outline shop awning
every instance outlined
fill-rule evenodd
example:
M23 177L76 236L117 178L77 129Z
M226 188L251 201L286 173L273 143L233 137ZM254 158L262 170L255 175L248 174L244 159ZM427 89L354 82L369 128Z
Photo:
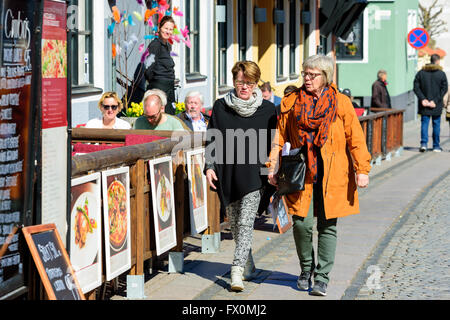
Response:
M319 17L320 32L322 36L327 36L332 33L338 37L346 38L360 15L364 10L368 3L368 0L321 0L320 4Z

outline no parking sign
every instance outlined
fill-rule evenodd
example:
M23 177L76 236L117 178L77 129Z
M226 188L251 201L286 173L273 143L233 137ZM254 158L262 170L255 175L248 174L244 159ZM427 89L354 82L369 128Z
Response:
M409 44L415 49L420 49L424 47L429 43L430 37L428 33L425 29L421 28L413 28L408 34L407 39Z

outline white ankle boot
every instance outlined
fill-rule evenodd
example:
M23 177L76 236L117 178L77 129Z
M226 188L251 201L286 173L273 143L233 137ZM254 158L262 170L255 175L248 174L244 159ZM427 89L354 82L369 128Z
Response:
M244 290L244 285L242 281L243 274L244 268L239 266L232 266L231 269L231 290L236 291L240 291Z

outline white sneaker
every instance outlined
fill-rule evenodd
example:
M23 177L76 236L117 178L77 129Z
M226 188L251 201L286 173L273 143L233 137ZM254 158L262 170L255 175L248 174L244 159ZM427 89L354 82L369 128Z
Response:
M442 152L442 149L440 148L436 148L432 150L435 152Z
M242 280L244 268L239 266L232 266L231 269L231 290L236 291L240 291L244 290L244 285Z

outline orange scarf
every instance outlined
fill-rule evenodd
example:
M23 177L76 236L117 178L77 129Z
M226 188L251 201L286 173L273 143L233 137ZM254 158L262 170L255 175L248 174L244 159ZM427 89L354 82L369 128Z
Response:
M327 140L330 126L336 117L337 111L337 103L335 89L331 86L325 87L319 99L314 99L312 95L305 90L304 85L299 90L297 99L294 106L294 111L297 122L300 144L306 147L307 169L306 174L311 178L314 183L317 182L317 176L318 166L316 150L315 146L321 148Z

